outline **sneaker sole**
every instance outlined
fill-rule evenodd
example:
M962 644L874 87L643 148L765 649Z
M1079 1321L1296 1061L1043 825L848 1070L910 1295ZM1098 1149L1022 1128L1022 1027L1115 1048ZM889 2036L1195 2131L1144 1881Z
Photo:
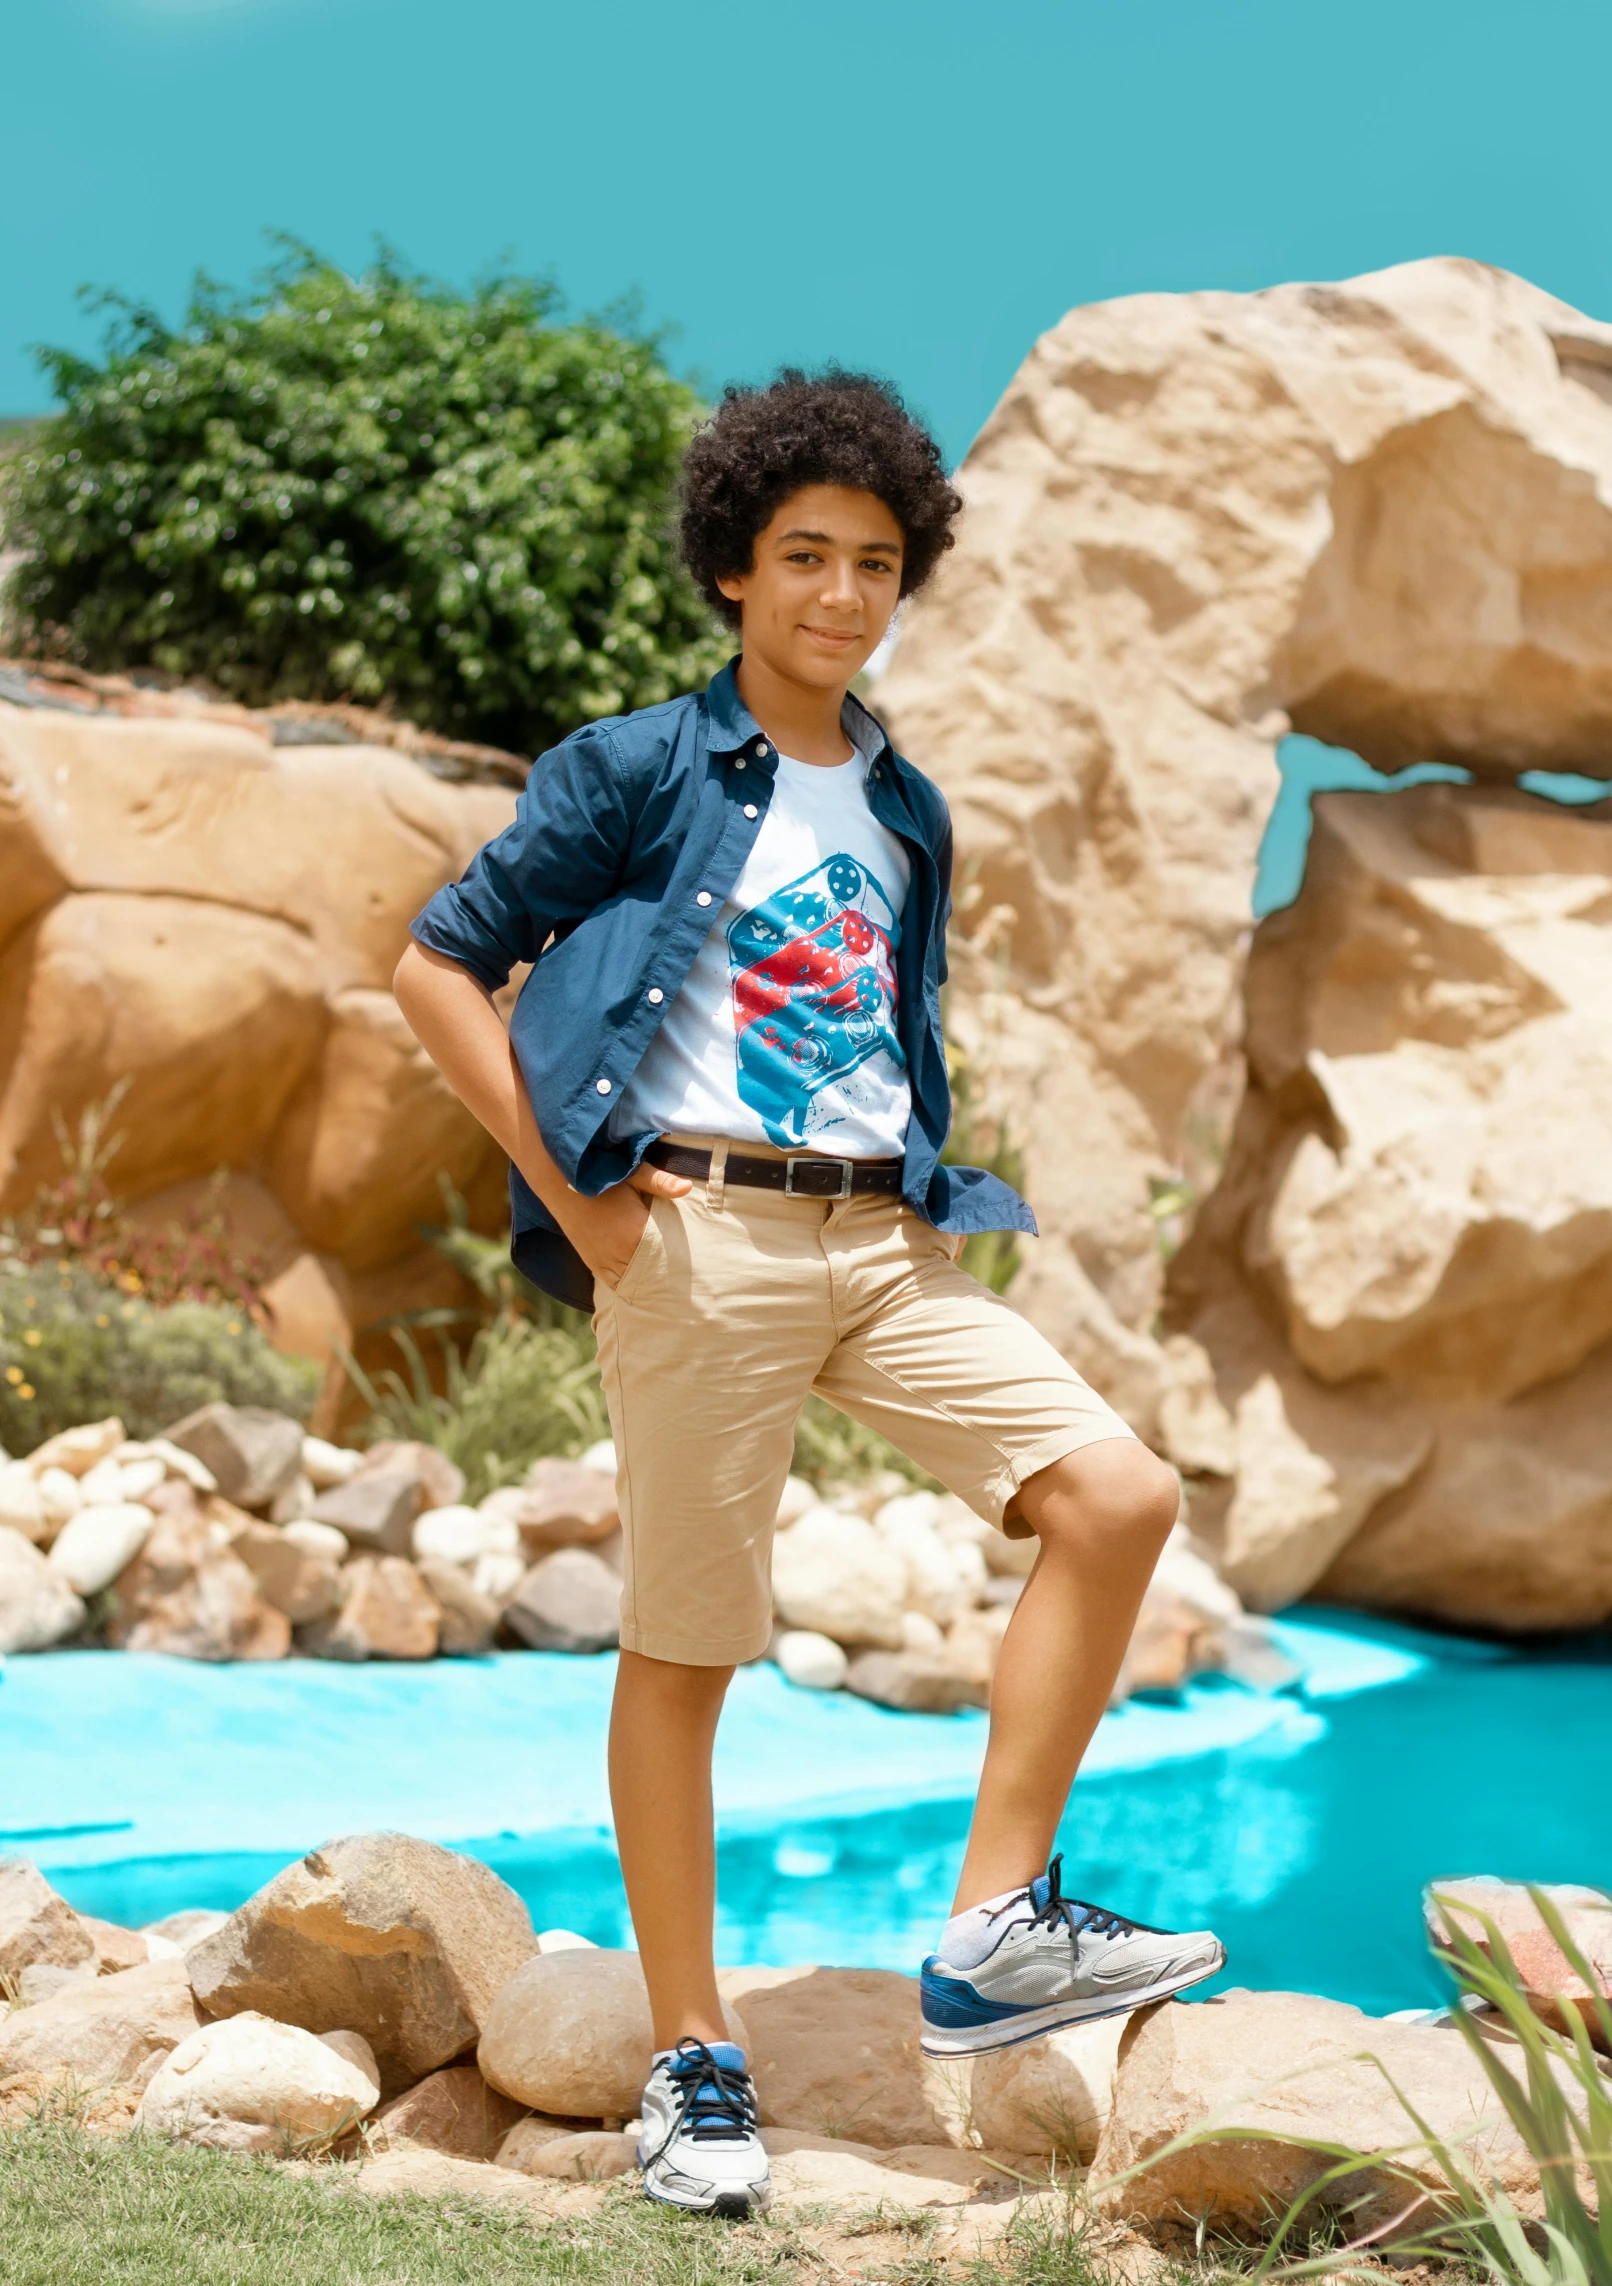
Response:
M643 2184L644 2196L654 2203L665 2204L682 2211L712 2214L730 2220L745 2220L753 2213L763 2212L770 2202L770 2183L765 2189L755 2192L732 2190L715 2191L707 2198L684 2198L655 2186L645 2177Z
M998 2024L951 2030L924 2026L920 2041L921 2053L934 2058L965 2058L1028 2042L1053 2031L1132 2012L1168 1998L1218 1974L1225 1965L1226 1955L1222 1946L1217 1959L1184 1975L1166 1979L1110 2002L1097 1998L1071 2001L1003 2018Z

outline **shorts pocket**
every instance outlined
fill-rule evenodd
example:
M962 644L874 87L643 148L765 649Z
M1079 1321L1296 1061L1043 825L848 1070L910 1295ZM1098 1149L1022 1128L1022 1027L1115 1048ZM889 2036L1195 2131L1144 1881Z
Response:
M664 1251L664 1241L658 1225L657 1217L662 1201L658 1196L650 1196L645 1199L649 1210L642 1233L619 1279L613 1288L607 1288L617 1301L630 1301Z

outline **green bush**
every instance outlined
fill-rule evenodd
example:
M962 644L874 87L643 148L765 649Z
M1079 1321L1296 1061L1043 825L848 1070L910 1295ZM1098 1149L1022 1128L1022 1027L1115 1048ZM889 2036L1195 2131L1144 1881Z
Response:
M247 703L326 698L388 703L443 732L531 752L584 720L658 701L707 680L724 649L671 544L669 511L675 474L698 402L665 368L657 342L594 322L553 324L554 289L531 279L497 277L464 296L408 272L388 253L356 280L289 240L279 261L245 297L201 279L179 329L118 297L101 364L55 348L38 353L63 410L25 438L3 473L7 538L27 551L10 584L9 607L31 642L98 671L142 666L211 682Z
M53 1267L0 1260L0 1443L11 1455L24 1454L59 1429L117 1413L132 1437L152 1436L199 1406L216 1400L265 1406L306 1419L321 1381L317 1366L278 1354L243 1310L193 1300L156 1308L68 1265Z

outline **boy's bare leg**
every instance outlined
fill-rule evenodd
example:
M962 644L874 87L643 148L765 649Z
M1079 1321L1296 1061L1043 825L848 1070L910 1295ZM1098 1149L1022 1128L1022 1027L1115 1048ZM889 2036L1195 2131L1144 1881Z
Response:
M1006 1632L992 1689L989 1743L953 1913L1025 1885L1045 1868L1077 1769L1112 1691L1148 1581L1177 1515L1180 1488L1172 1471L1140 1443L1118 1438L1091 1444L1033 1475L1020 1489L1014 1505L1040 1538L1040 1553Z
M711 1763L716 1726L733 1668L688 1666L621 1651L609 1735L609 1776L620 1860L651 2004L656 2050L672 2048L684 2037L717 2042L728 2037L716 1988L713 1955L715 1866Z

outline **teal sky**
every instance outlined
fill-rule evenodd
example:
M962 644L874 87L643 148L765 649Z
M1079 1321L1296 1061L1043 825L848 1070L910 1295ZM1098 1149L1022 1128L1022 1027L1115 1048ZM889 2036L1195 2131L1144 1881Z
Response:
M4 13L6 179L0 233L0 414L45 407L26 344L96 339L73 299L80 283L112 283L176 316L195 267L239 283L262 261L264 227L286 227L355 267L381 232L418 265L459 281L501 258L555 275L575 308L595 309L637 289L649 319L678 326L672 361L710 387L792 359L864 362L895 377L959 457L1035 336L1075 303L1144 289L1249 288L1292 277L1335 277L1431 252L1465 252L1523 272L1594 313L1612 313L1612 180L1605 163L1612 10L1588 0L1079 0L572 0L11 0Z

